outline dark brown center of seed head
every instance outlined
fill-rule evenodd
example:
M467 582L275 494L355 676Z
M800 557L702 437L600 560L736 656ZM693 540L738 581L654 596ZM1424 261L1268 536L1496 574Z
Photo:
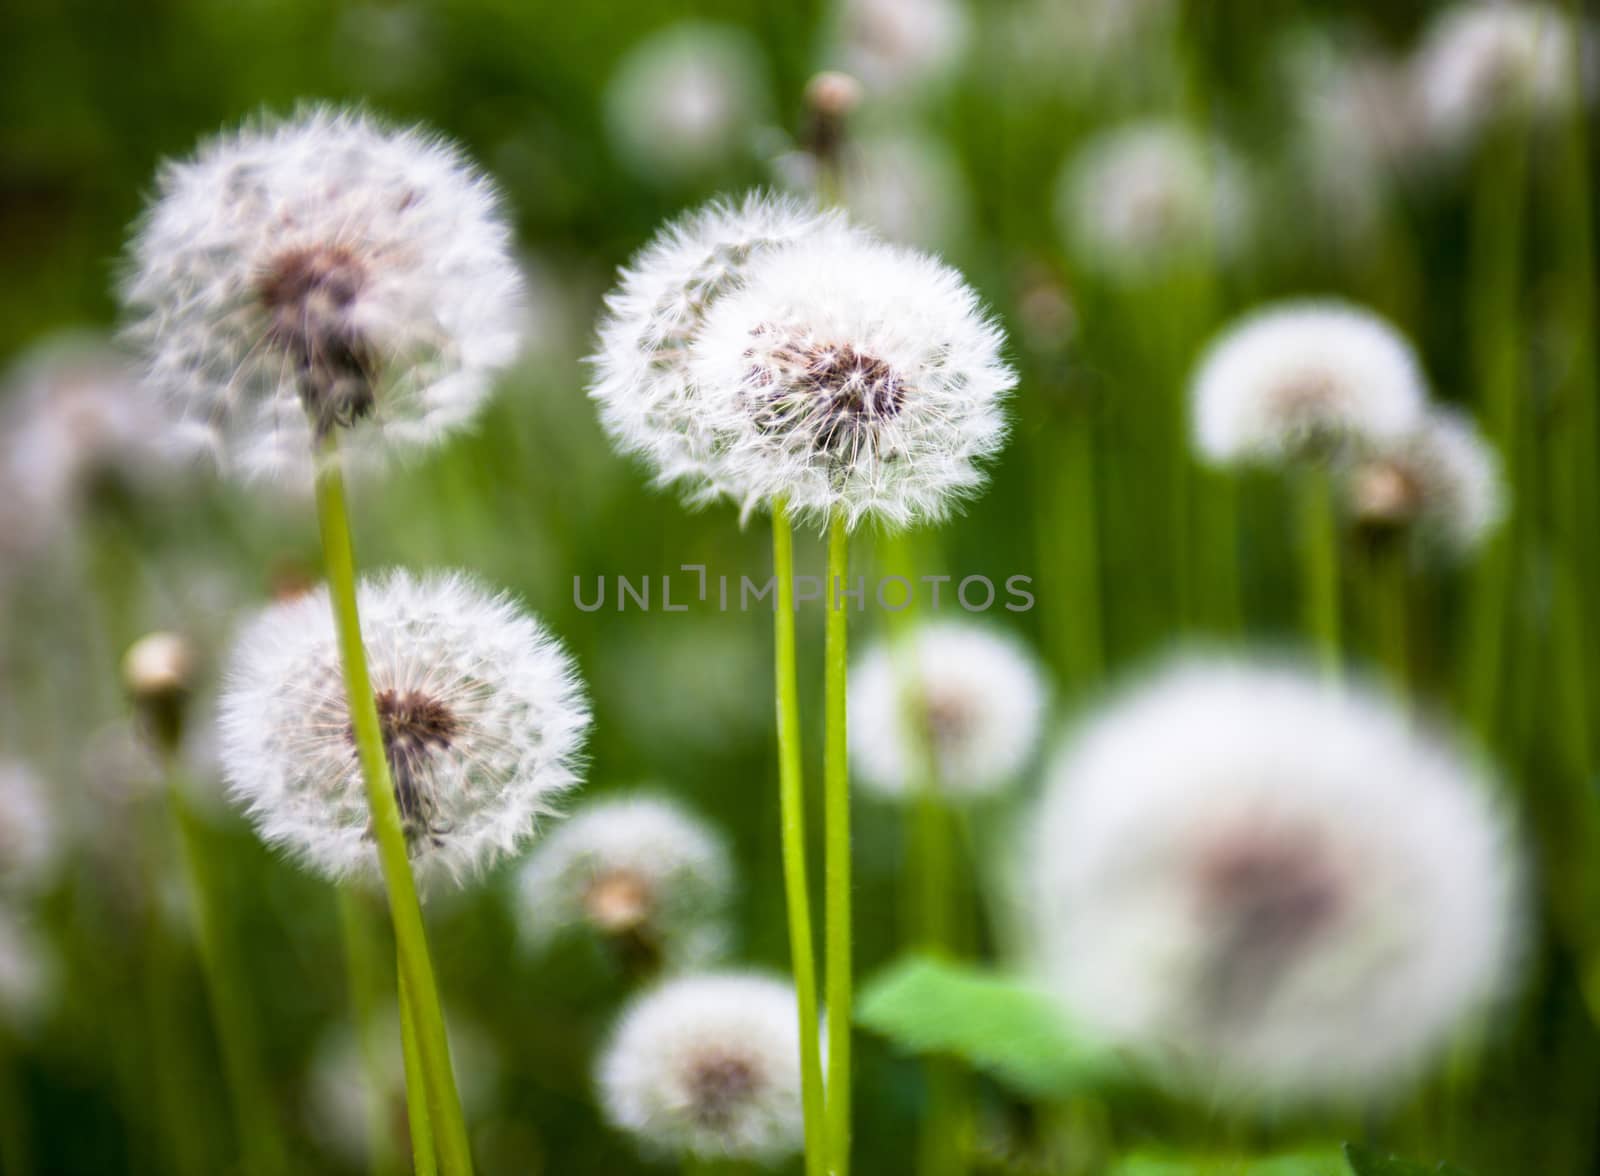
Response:
M624 934L638 929L649 919L651 907L651 889L640 876L630 870L611 870L597 876L591 883L584 896L584 910L593 924L607 934Z
M373 410L374 351L352 322L351 311L366 282L366 272L356 254L340 246L318 246L285 251L271 262L257 284L257 295L268 316L267 339L295 360L303 400L320 437L336 426L352 424Z
M924 699L923 713L929 736L935 745L942 751L950 751L960 745L970 734L974 717L971 707L965 699L949 694L930 694Z
M423 770L430 754L449 748L461 727L453 711L442 702L419 691L401 692L390 688L376 693L375 700L386 758L391 772L397 806L408 841L444 831L435 821L435 802ZM354 744L353 726L346 729L347 738Z
M755 398L755 419L759 429L776 432L800 427L808 431L812 449L835 455L850 452L878 426L896 416L903 407L909 390L888 362L845 344L831 344L802 339L788 339L766 349L751 347L745 356L753 361L747 377ZM755 332L759 336L771 331L764 326Z
M1363 524L1376 528L1399 527L1413 520L1421 509L1423 502L1423 488L1415 474L1395 461L1372 461L1358 468L1354 473L1351 486L1352 507Z
M717 1052L702 1055L691 1062L687 1076L690 1114L699 1125L712 1130L728 1128L742 1105L748 1101L757 1089L759 1078L756 1068L749 1059L726 1053Z

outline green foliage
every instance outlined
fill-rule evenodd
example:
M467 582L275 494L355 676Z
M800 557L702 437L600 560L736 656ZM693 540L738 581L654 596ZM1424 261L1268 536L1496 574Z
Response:
M1364 1145L1348 1142L1344 1146L1344 1155L1352 1172L1357 1176L1469 1176L1464 1170L1444 1161L1431 1166L1390 1155L1386 1156Z

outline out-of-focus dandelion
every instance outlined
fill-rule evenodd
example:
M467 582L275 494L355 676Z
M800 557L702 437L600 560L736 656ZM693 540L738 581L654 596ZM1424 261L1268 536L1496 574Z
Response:
M25 897L36 893L53 881L65 847L65 833L54 800L48 793L44 781L31 766L19 760L0 760L0 892L13 897Z
M1498 456L1468 417L1448 409L1433 409L1418 428L1390 445L1357 458L1343 474L1348 508L1361 526L1373 532L1413 531L1450 553L1464 554L1480 546L1505 516L1505 503Z
M1291 665L1225 660L1179 663L1121 697L1084 725L1051 773L1033 841L1034 905L1043 967L1071 1011L1100 1035L1135 1052L1183 1086L1267 1103L1381 1099L1418 1074L1466 1018L1505 991L1516 958L1520 868L1511 833L1474 758L1379 695L1327 683Z
M741 152L750 149L770 107L770 85L761 48L745 31L729 26L690 22L666 27L632 48L619 64L605 92L607 125L619 155L630 168L646 177L675 182L699 177L736 159Z
M635 1000L624 1012L599 1062L597 1077L602 1108L613 1125L635 1137L647 1152L715 1159L775 1163L799 1151L802 1141L800 1070L794 991L778 980L752 974L713 973L670 980Z
M1579 70L1575 41L1579 35L1565 11L1553 4L1472 0L1442 9L1429 28L1412 64L1427 135L1440 150L1458 150L1503 119L1528 118L1538 123L1567 110L1590 90Z
M1243 169L1230 154L1175 123L1148 121L1128 124L1096 135L1068 160L1057 186L1056 211L1063 234L1083 263L1120 280L1135 281L1158 275L1177 264L1231 256L1241 248L1249 231L1251 196Z
M1367 310L1334 302L1307 301L1278 304L1252 313L1227 328L1210 346L1197 369L1191 389L1193 435L1199 456L1216 465L1299 460L1361 446L1386 444L1406 436L1421 422L1427 395L1425 380L1412 347L1391 325Z
M799 202L751 194L735 205L718 201L666 227L631 262L606 300L607 312L601 322L590 393L599 406L602 423L621 452L642 456L653 469L658 485L681 485L692 504L708 501L728 492L715 465L718 447L702 393L688 371L690 347L714 307L745 282L756 259L788 242L850 234L842 218Z
M846 0L838 10L835 55L845 70L859 78L878 96L892 96L918 92L945 79L959 67L970 40L970 17L962 0Z
M1109 92L1143 92L1166 81L1162 65L1150 48L1171 38L1170 26L1178 7L1172 0L1021 0L1000 11L985 12L986 21L993 22L994 35L987 39L997 55L993 68L1036 89L1080 95L1092 93L1101 101Z
M647 969L659 963L675 969L705 965L721 951L727 939L726 910L730 897L732 870L725 842L715 830L671 800L644 793L597 800L575 811L534 850L519 873L519 917L529 939L538 948L569 927L586 926L615 943Z
M954 503L983 484L981 464L998 450L1005 436L1003 400L1016 381L1000 355L1002 335L960 275L931 256L859 237L831 234L771 252L751 266L745 283L712 306L690 346L690 370L718 445L717 468L748 512L782 498L793 512L824 521L837 515L850 529L869 517L894 526L944 518Z
M52 948L24 916L8 904L0 903L0 1017L8 1031L23 1035L30 1033L51 1010L59 965Z
M478 871L530 840L537 819L550 813L553 801L576 783L577 756L590 718L571 660L540 623L503 596L490 595L462 574L434 574L420 578L398 571L362 583L358 599L384 745L412 867L422 877ZM376 874L378 862L327 594L323 589L268 607L242 630L231 657L220 715L223 767L233 794L247 809L262 836L331 878Z
M309 486L316 442L338 429L344 451L356 464L373 465L390 450L417 450L434 444L472 419L496 375L517 353L520 325L520 279L494 189L452 146L419 130L391 131L363 115L313 109L290 120L263 122L209 141L191 159L165 166L156 198L133 239L122 294L131 316L130 333L147 358L147 382L173 400L184 440L209 450L225 467L253 480L288 475Z
M933 787L947 798L975 798L995 793L1013 783L1034 753L1046 713L1049 690L1036 661L1019 641L982 625L943 622L927 625L908 635L903 644L887 641L869 649L852 671L848 730L853 760L862 784L881 795L902 799L914 798L919 788ZM930 766L935 779L922 779Z

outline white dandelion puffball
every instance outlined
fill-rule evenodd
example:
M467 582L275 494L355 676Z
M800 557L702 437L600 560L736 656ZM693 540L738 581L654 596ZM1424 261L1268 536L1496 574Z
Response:
M1085 1027L1135 1052L1177 1084L1269 1103L1375 1098L1391 1093L1436 1056L1454 1029L1505 991L1517 955L1521 873L1510 830L1476 761L1380 695L1333 684L1296 666L1236 660L1179 662L1114 701L1084 726L1053 768L1034 828L1034 914L1046 977Z
M1016 377L1001 357L1002 334L959 273L929 255L856 236L833 234L774 251L752 263L744 285L710 307L703 327L690 343L690 370L717 439L719 469L748 512L781 496L795 513L821 520L837 512L852 527L870 517L893 526L940 519L985 481L981 463L998 451L1006 435L1003 401Z
M0 760L0 891L15 896L35 893L54 879L65 845L65 836L60 817L44 782L33 769L18 760Z
M36 927L21 914L8 906L0 905L0 1020L11 1030L24 1033L31 1032L50 1011L57 997L60 962L50 945L39 933Z
M901 642L889 640L871 647L850 672L848 730L852 759L863 787L888 797L906 798L931 785L950 798L973 798L993 794L1014 783L1034 753L1047 714L1049 689L1037 661L1018 639L980 624L941 622L918 628ZM935 778L925 780L930 766Z
M154 202L133 237L122 295L131 317L130 334L147 357L147 381L170 398L181 418L183 438L212 453L225 468L251 480L285 476L309 484L316 440L335 429L354 466L376 466L389 451L420 451L468 423L484 400L496 373L516 357L521 327L521 280L493 186L452 146L419 130L392 131L359 114L315 110L287 121L267 121L209 141L189 160L165 165Z
M622 271L600 324L589 395L598 403L602 424L620 451L646 459L659 486L680 485L693 505L710 501L728 492L714 467L717 448L701 395L688 370L689 345L702 328L710 309L743 284L754 260L791 241L851 234L842 217L797 201L752 193L737 204L718 201L666 226Z
M602 1110L611 1124L635 1137L646 1152L771 1163L799 1152L803 1135L798 1024L794 989L785 982L759 974L711 973L670 980L634 1000L624 1012L598 1063L597 1079Z
M1061 231L1084 263L1112 277L1134 282L1160 273L1182 261L1203 259L1209 254L1226 257L1238 252L1248 232L1251 198L1244 172L1231 154L1175 123L1143 120L1106 131L1089 140L1066 164L1058 184L1056 208Z
M726 163L751 146L771 103L761 47L743 30L729 26L690 22L670 26L644 40L623 58L605 92L607 127L620 157L635 173L673 181L694 178Z
M1465 2L1443 9L1430 26L1412 64L1425 124L1436 145L1445 150L1457 149L1502 118L1525 116L1539 121L1567 110L1583 90L1574 28L1566 13L1552 4Z
M458 878L518 849L533 836L536 819L549 814L556 799L577 783L576 762L590 718L571 659L543 625L504 596L490 595L464 575L436 573L419 578L398 570L362 583L357 594L365 647L401 819L419 880L443 874ZM323 588L267 608L242 630L231 655L219 718L222 764L231 792L245 807L261 835L324 875L377 877L378 859L352 730L328 592Z
M879 94L892 95L912 92L946 79L960 64L970 40L971 21L963 0L847 0L839 7L836 51L841 67Z
M1224 330L1203 355L1191 387L1192 428L1197 451L1209 463L1220 466L1253 462L1272 463L1297 459L1348 446L1381 445L1404 436L1421 422L1427 398L1427 384L1412 346L1394 327L1368 310L1335 302L1315 300L1275 304L1248 314Z
M645 951L674 967L702 965L719 953L726 937L726 913L732 890L732 870L727 847L720 834L672 800L644 793L597 799L575 810L534 849L519 874L519 913L525 933L534 947L541 947L565 929L585 925L604 935L636 940Z
M1383 450L1366 455L1345 472L1345 486L1351 512L1364 524L1379 529L1414 527L1447 550L1462 555L1480 546L1503 520L1507 509L1498 455L1467 416L1449 409L1433 409L1418 428Z

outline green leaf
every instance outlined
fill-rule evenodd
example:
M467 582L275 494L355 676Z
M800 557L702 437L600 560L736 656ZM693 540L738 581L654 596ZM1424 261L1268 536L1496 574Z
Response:
M1112 1176L1342 1176L1345 1162L1337 1151L1313 1151L1261 1156L1179 1156L1156 1153L1135 1153L1119 1161L1112 1170Z
M1358 1176L1467 1176L1464 1170L1443 1161L1431 1167L1420 1163L1403 1159L1392 1155L1384 1156L1363 1145L1347 1142L1344 1146L1344 1154L1351 1170Z
M863 988L857 1007L857 1022L909 1053L948 1055L964 1061L1027 1096L1053 1100L1128 1077L1124 1059L1071 1026L1053 1000L1017 980L969 966L914 955L892 965Z

